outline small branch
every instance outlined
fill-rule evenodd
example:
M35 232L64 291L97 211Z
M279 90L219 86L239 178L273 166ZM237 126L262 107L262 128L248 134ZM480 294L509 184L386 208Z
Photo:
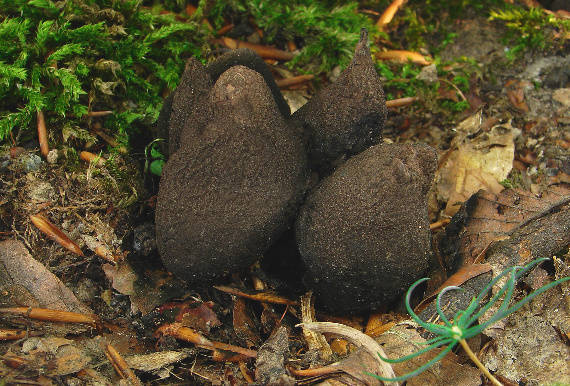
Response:
M302 75L276 80L276 83L279 88L284 88L304 83L314 79L314 75L310 74L308 75Z
M38 214L39 215L31 215L30 218L31 222L42 232L47 236L59 244L63 247L71 252L76 254L80 256L84 256L82 251L77 244L72 241L66 234L53 224L44 217Z
M47 157L49 150L49 146L47 136L47 131L45 122L45 118L43 113L41 110L37 112L37 121L38 137L40 148L40 152L42 156Z
M406 1L407 0L394 0L385 10L380 17L376 23L376 26L381 30L383 29L385 25L389 24L398 10Z
M90 152L85 151L81 151L79 155L79 158L87 162L97 164L98 166L102 166L104 165L106 160L102 156L94 154Z
M475 354L474 354L465 340L466 339L460 339L459 342L467 354L470 358L492 383L496 386L503 386L488 370L479 360Z
M260 56L265 59L273 59L285 61L291 60L295 56L293 53L282 50L272 47L237 40L227 37L222 37L217 41L226 47L231 49L244 48L248 48L253 50Z
M131 384L136 385L142 385L141 381L138 378L133 371L122 357L111 344L107 344L105 348L105 353L108 359L114 368L121 378L129 380Z
M253 294L248 294L244 292L237 289L226 286L214 286L214 288L220 291L230 294L261 302L277 304L292 305L298 305L298 302L282 297L281 297L269 292L264 292Z
M427 65L431 64L431 59L427 60L422 54L416 52L401 50L390 50L376 53L375 57L380 60L393 60L401 62L406 62L411 61L414 63L422 65Z
M113 111L91 111L86 115L89 117L101 117L113 114Z
M406 106L411 104L419 99L418 97L404 97L406 98L402 98L386 101L386 105L388 108L392 108Z
M442 78L438 78L438 80L445 82L453 87L460 96L461 97L463 101L467 101L467 99L460 89L453 83L450 81L446 79Z
M10 308L0 308L0 314L7 314L18 315L38 320L51 322L74 323L88 324L94 327L96 326L98 321L95 316L66 311L39 308L25 307L14 307Z

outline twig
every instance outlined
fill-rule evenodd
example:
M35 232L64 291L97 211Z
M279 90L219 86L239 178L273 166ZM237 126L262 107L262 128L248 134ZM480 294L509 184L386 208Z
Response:
M390 50L376 53L376 58L380 60L393 60L403 62L411 61L414 63L422 65L427 65L431 64L431 59L427 60L422 54L416 52L401 50Z
M46 218L39 214L37 215L31 215L30 218L31 222L42 232L50 238L71 252L76 254L80 256L84 256L83 252L76 243L75 243L57 227L53 224L49 222Z
M282 297L276 295L272 293L266 292L259 293L255 294L248 294L237 289L225 286L214 286L214 288L223 292L234 295L257 301L276 304L293 305L298 305L298 302Z
M44 114L40 109L37 113L37 121L38 137L40 148L40 152L42 156L47 157L49 150L49 146L47 136L47 132Z
M122 379L127 379L134 385L142 385L141 381L138 378L133 371L122 357L111 344L107 344L105 348L105 354L109 360L115 370L119 375Z
M389 24L398 10L406 1L407 0L394 0L385 10L380 17L376 23L376 25L381 31L385 25Z
M16 340L25 338L28 336L27 331L23 330L13 329L0 329L0 341L3 340Z
M325 361L328 361L332 356L332 350L325 338L321 333L315 332L303 327L303 335L310 350L317 350L321 354L321 358ZM301 297L301 305L302 323L311 323L315 322L314 309L312 302L312 292L309 292Z
M73 323L77 323L88 324L95 327L98 321L96 317L92 315L83 314L74 312L49 309L26 307L13 307L9 308L0 308L0 314L6 314L19 315L33 319L52 322Z
M79 158L87 162L97 164L98 166L102 166L104 165L106 160L101 155L97 155L93 153L86 151L81 151L79 155Z
M316 332L329 333L340 336L356 346L361 347L373 357L377 362L379 370L383 377L388 378L395 378L396 376L390 364L381 360L379 356L387 357L383 349L374 339L351 327L337 323L327 322L315 322L313 323L302 323L295 326L298 327L302 327ZM397 385L397 382L391 382L390 385Z
M314 79L314 75L310 74L306 75L302 75L276 80L276 83L279 88L284 88L304 83L313 79Z
M418 97L404 97L406 98L402 98L386 101L386 106L389 108L399 107L406 106L411 104L419 99Z
M441 228L446 225L449 224L451 220L448 218L444 218L440 220L430 224L430 230L433 230Z
M467 99L460 89L452 82L446 79L442 78L438 78L438 80L443 81L447 83L453 87L460 96L461 97L463 101L467 101Z
M88 112L87 116L90 117L101 117L113 114L113 111L108 110L106 111L92 111Z
M295 56L293 53L271 47L263 45L255 44L247 42L241 41L226 37L222 37L217 41L226 47L231 49L244 48L248 48L254 51L264 59L273 59L285 61L291 60Z

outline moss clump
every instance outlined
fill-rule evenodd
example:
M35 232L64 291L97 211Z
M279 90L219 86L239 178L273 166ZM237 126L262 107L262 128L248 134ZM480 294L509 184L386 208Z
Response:
M37 110L46 112L49 125L64 118L68 124L78 123L89 111L110 110L114 112L106 121L106 126L126 136L127 130L135 120L152 121L157 117L161 104L163 90L176 87L183 68L185 57L200 56L203 37L199 24L177 21L173 15L155 14L141 6L141 1L73 0L53 2L49 0L0 0L0 141L16 130L17 137L34 122Z

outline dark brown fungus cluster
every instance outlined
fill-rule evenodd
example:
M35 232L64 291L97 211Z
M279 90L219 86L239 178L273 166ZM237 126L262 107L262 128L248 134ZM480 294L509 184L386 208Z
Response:
M386 114L384 94L368 50L367 33L363 31L352 62L336 82L321 91L292 116L268 69L260 58L251 51L237 50L223 56L206 67L191 59L186 68L181 84L165 104L158 124L168 128L170 158L164 168L159 191L156 214L157 245L165 266L175 274L193 284L209 284L232 272L245 269L273 245L284 232L294 226L297 245L307 268L305 283L317 293L319 303L338 312L360 312L394 300L425 271L430 251L430 238L426 197L436 164L436 152L427 146L379 144ZM324 176L316 186L309 188L310 169Z

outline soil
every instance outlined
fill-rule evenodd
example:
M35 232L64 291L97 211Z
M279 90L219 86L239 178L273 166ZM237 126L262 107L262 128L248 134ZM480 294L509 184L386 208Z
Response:
M66 142L51 138L59 147L46 161L40 157L35 143L0 149L0 240L19 240L33 257L75 294L76 298L96 314L98 323L77 327L0 313L0 329L27 330L27 335L0 343L0 383L69 384L114 384L120 380L105 356L105 344L110 344L127 359L139 379L150 384L242 384L256 374L260 380L272 376L256 365L249 353L226 348L208 349L210 343L192 344L180 338L190 327L211 341L228 343L252 350L259 349L278 325L286 327L289 338L289 353L281 346L276 363L302 368L327 364L318 349L309 346L297 327L302 314L294 296L306 291L300 286L297 253L271 250L262 265L254 264L248 272L234 272L220 284L241 290L239 298L211 287L191 287L167 272L162 265L154 241L154 214L157 180L143 172L144 158L135 151L130 154L108 153L101 141L88 150L95 153L101 150L106 162L101 166L78 159L73 137ZM441 167L458 142L451 142L460 134L459 123L475 115L481 121L476 131L466 134L465 138L488 135L493 127L508 124L514 144L514 158L508 168L508 183L539 198L555 186L562 200L568 199L570 179L570 50L532 53L508 64L500 31L482 17L456 24L457 39L446 50L448 57L469 56L481 65L481 77L472 80L469 110L455 115L434 107L432 102L420 99L415 105L390 109L383 134L384 141L399 143L426 143L437 150ZM539 384L570 381L568 368L570 321L570 292L566 285L545 294L539 301L470 344L505 384ZM372 320L382 320L382 326L408 318L398 301L375 315L322 315L317 304L316 321L334 321L368 330ZM465 384L484 384L462 351L458 351L438 369L453 368L454 378L430 374L429 384L446 384L446 378L461 381L462 374L470 379ZM0 281L0 307L42 307L42 297ZM71 253L32 224L30 216L41 214L81 249L82 254ZM454 271L456 262L436 253L429 268L436 281L427 289L435 289ZM542 269L544 278L568 276L568 244L556 252L559 264ZM430 197L429 216L433 223L450 217L435 186ZM329 339L335 360L353 350L346 342ZM270 369L288 383L294 374L284 369ZM289 261L267 268L267 264L286 252ZM331 378L362 385L346 372ZM314 95L314 84L297 91L298 95ZM445 229L433 230L434 250ZM243 295L251 295L254 290L264 291L260 297L243 301ZM304 381L306 385L325 380L322 374ZM291 231L280 242L290 247ZM395 333L401 339L406 329L400 325ZM164 352L161 358L145 356L158 351ZM567 204L556 210L569 211ZM533 360L534 356L542 358L540 364Z

